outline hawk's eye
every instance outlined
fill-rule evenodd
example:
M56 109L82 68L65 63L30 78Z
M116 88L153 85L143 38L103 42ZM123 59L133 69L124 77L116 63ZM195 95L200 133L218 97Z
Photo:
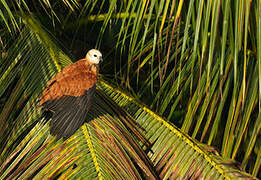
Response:
M95 55L94 53L94 57L97 57L96 53Z

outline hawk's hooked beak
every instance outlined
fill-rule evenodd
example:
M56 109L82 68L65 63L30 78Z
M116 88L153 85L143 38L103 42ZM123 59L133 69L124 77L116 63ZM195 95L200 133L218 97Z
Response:
M100 55L99 60L101 62L103 62L103 59Z

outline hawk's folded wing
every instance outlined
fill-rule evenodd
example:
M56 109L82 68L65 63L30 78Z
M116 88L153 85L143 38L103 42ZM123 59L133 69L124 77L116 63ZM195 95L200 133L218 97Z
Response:
M50 130L51 134L56 136L59 138L63 137L66 138L70 137L82 124L91 105L92 98L96 87L98 71L96 65L90 65L87 61L83 59L76 62L65 68L51 79L47 84L47 88L43 92L40 102L43 108L43 111L48 111L52 113L52 117L50 125Z

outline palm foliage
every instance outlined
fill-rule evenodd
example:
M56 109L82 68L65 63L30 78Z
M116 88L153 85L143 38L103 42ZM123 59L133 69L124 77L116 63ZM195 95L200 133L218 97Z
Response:
M260 157L260 101L259 103L261 81L260 70L260 16L260 1L241 0L215 1L191 0L187 4L183 1L154 0L112 1L58 1L54 3L40 0L30 4L26 1L8 2L1 0L1 48L2 54L0 72L0 95L2 104L0 122L4 125L1 130L1 143L8 145L1 148L2 152L1 160L5 160L21 141L24 137L36 124L38 109L34 108L37 97L44 87L46 81L55 73L70 62L69 58L55 45L57 41L46 37L54 36L77 57L82 57L86 49L95 45L105 51L107 62L102 66L104 78L121 87L125 86L137 100L145 102L156 112L181 128L183 132L209 145L218 147L223 157L242 162L242 168L255 176L260 176L259 171L261 162ZM186 167L188 170L191 164L184 167L182 174L177 168L177 174L185 176ZM129 109L130 115L138 119L133 110ZM162 177L170 177L171 170L167 171ZM44 142L50 142L43 138L38 147ZM149 155L152 162L157 158ZM45 32L42 28L48 29L49 35ZM178 167L173 164L172 170ZM152 138L152 133L147 138ZM37 20L30 16L36 16Z
M56 139L50 136L48 123L43 120L36 98L48 79L57 71L72 61L65 55L49 37L34 18L25 17L24 20L26 24L15 44L20 51L16 54L15 48L11 48L2 60L4 66L2 82L7 88L14 82L14 90L9 97L19 98L11 101L7 100L3 109L1 117L5 124L12 123L16 125L3 128L7 137L2 136L2 142L7 142L6 146L2 146L1 161L1 179L10 179L17 178L24 179L33 178L37 179L60 178L68 178L75 179L79 178L120 179L139 179L148 178L153 179L174 177L187 178L201 178L208 177L210 173L212 178L222 179L227 178L251 178L250 176L232 167L235 162L225 161L215 154L204 150L209 148L196 142L146 108L138 104L134 99L109 85L101 79L98 88L93 105L88 118L89 123L84 124L76 134L66 141ZM26 105L16 107L13 101ZM5 107L12 108L9 112ZM13 79L9 76L16 74ZM33 46L35 51L30 51ZM36 58L36 54L41 55Z

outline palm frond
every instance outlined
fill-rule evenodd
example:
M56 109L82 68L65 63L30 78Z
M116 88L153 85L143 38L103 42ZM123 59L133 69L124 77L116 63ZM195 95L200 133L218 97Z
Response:
M171 125L150 110L144 106L138 103L131 97L119 90L112 87L101 79L98 87L93 106L89 113L88 120L76 134L66 141L60 140L58 141L49 135L48 128L48 123L39 122L31 130L23 140L1 166L1 178L52 178L61 178L66 177L71 179L80 178L119 179L136 179L149 178L153 179L178 178L186 179L191 178L206 178L210 176L215 179L237 179L241 178L246 179L252 179L252 177L236 168L236 163L230 160L226 161L219 156L215 149L197 142L183 133L177 128ZM148 141L143 141L136 135L138 131L143 133ZM130 124L136 124L139 126L133 126Z
M56 139L50 135L48 122L43 121L37 102L37 98L45 86L46 81L64 66L72 62L49 36L36 19L29 17L24 17L25 25L16 43L19 48L11 48L0 62L4 65L1 71L1 83L6 85L2 87L14 88L4 105L1 116L3 123L9 126L4 128L6 136L1 138L2 142L8 142L2 147L0 173L1 179L10 179L17 178L26 179L34 178L38 179L61 178L67 177L73 179L83 178L116 179L142 179L147 178L151 179L180 178L198 178L211 177L219 179L247 178L251 179L252 177L234 167L235 162L223 160L213 148L201 144L184 133L179 129L173 126L141 104L136 102L132 97L111 86L101 78L87 121L72 137L65 141ZM6 88L1 90L1 95L7 92ZM5 116L6 111L10 116ZM12 79L12 75L17 75Z
M24 129L31 124L31 114L36 112L30 112L30 108L36 101L43 88L52 75L66 65L71 62L70 60L51 40L45 31L44 31L34 18L25 17L26 26L17 40L13 45L6 53L6 56L0 60L2 65L1 68L1 77L0 81L1 85L0 93L0 97L7 99L1 108L1 126L1 141L3 144L1 151L4 146L6 140L10 138L10 134L15 133L20 126L24 126ZM23 116L28 116L29 119L24 119ZM22 135L17 132L16 136ZM10 87L13 90L10 92Z
M16 139L21 138L35 126L36 119L39 110L31 108L43 88L45 83L52 75L70 62L69 58L57 47L52 38L45 38L51 34L60 39L77 57L82 54L73 51L82 51L94 46L116 53L116 57L109 56L106 66L115 67L105 69L111 81L113 76L117 84L126 87L136 98L150 105L153 110L177 125L185 132L198 140L219 148L223 157L234 159L241 162L244 169L254 175L260 176L260 119L260 48L260 1L242 0L213 1L191 0L187 3L167 0L137 1L86 1L82 4L78 1L70 0L53 2L49 1L34 1L32 5L25 1L9 2L2 0L0 13L2 26L0 39L2 52L0 72L0 100L1 122L5 131L0 131L1 142L7 143L9 148L2 153L3 160L9 155L19 143ZM38 17L43 24L38 23L29 16ZM23 119L25 114L29 116L27 120ZM3 47L2 41L8 41ZM33 78L40 74L41 78ZM11 37L7 32L13 32ZM37 65L38 60L43 64ZM34 59L32 63L28 61Z

